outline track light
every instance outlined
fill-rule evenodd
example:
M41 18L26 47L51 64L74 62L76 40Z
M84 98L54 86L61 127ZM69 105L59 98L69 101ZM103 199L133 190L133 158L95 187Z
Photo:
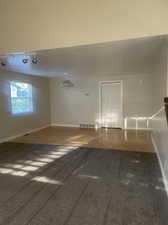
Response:
M1 62L1 66L6 66L6 63L2 61Z
M25 64L28 63L29 60L26 58L25 58L21 61Z
M32 58L32 63L35 64L39 63L38 62L38 59L35 57Z
M30 62L30 63L37 64L38 62L38 58L34 56L33 55L30 59L30 55L29 58L23 58L22 61L25 65L26 64Z

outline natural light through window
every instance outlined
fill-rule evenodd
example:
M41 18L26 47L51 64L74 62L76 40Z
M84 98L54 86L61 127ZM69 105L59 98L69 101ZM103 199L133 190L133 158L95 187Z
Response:
M11 95L11 104L12 114L17 114L32 113L33 111L33 107L32 90L32 85L27 83L16 82L12 82L10 83Z

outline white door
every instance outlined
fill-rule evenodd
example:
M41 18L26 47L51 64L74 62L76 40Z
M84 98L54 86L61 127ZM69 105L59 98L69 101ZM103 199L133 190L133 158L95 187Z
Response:
M122 113L122 89L121 82L104 82L102 83L101 84L101 123L102 127L117 128L122 128L122 122L123 118Z

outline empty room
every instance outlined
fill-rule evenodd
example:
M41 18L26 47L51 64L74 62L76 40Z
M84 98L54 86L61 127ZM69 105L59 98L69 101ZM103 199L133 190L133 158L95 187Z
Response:
M0 23L1 27L0 46L0 197L0 225L167 225L168 201L168 50L168 4L165 0L155 1L120 1L109 0L101 1L53 0L45 1L35 0L10 2L6 0L0 0Z

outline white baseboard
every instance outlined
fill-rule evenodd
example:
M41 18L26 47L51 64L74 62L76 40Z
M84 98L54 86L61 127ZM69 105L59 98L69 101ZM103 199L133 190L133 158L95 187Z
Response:
M79 125L73 124L60 124L54 123L52 124L51 125L51 126L55 126L66 127L81 127Z
M75 127L79 128L80 126L81 125L73 124L68 124L56 123L52 123L51 126L66 127ZM121 128L124 130L138 130L136 131L141 130L152 130L148 128L138 128L138 129L131 127L127 127L129 128L124 129L126 128Z
M150 131L152 129L148 128L138 128L134 127L136 128L130 127L126 127L128 128L123 128L123 130L138 130L136 131L141 130L146 130Z
M48 125L42 126L44 127L36 128L31 130L27 130L26 132L18 134L13 136L2 138L0 138L0 143L6 142L19 137L23 136L28 133L31 133L36 132L40 130L44 129L51 126L49 123Z
M152 134L151 133L151 137L154 148L158 158L160 167L161 169L163 179L166 191L168 197L168 182L166 178L163 166L159 153L157 145Z

